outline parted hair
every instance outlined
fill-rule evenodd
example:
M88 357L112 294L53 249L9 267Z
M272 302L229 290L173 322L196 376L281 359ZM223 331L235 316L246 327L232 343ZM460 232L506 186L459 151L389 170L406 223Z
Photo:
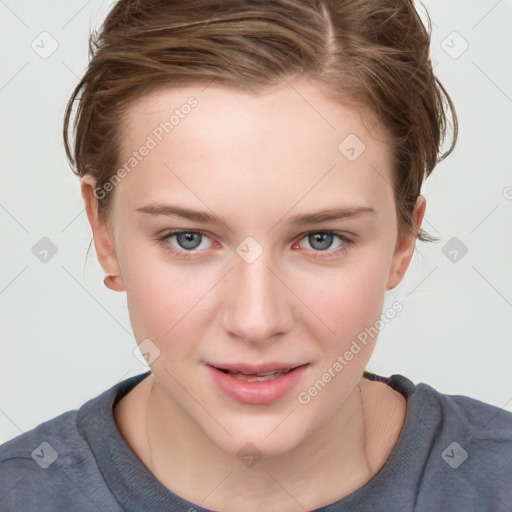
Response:
M431 23L426 12L426 27L411 0L120 0L112 8L100 29L91 33L89 44L89 65L70 97L65 113L63 134L66 153L74 173L80 176L91 174L100 188L115 174L120 161L124 112L139 98L158 89L216 82L252 94L260 94L283 81L296 77L303 77L316 82L333 98L372 110L386 129L391 150L393 186L398 223L398 235L413 234L413 210L424 180L439 162L453 150L457 137L457 119L452 100L434 73L429 55ZM107 219L112 193L98 200L99 213ZM415 236L422 241L437 240L422 229ZM451 137L443 152L450 125Z

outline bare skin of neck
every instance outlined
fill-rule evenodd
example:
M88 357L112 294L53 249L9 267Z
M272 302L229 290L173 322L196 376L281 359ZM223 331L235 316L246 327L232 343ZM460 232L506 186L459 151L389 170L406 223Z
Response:
M192 432L190 422L180 423L180 415L169 413L173 418L171 439L180 439L179 443L169 441L170 420L163 415L157 415L154 411L162 411L162 391L156 382L148 408L148 420L149 446L146 431L146 409L154 379L152 373L119 401L114 410L115 419L122 436L141 461L162 484L180 497L206 508L228 512L243 510L250 512L262 510L288 512L311 510L334 502L356 490L372 478L386 462L398 439L404 424L407 405L405 397L383 383L362 378L359 384L360 392L354 394L354 407L362 408L358 420L347 423L332 421L326 429L322 427L313 433L307 443L282 456L261 460L251 468L245 467L239 460L212 445L198 426Z

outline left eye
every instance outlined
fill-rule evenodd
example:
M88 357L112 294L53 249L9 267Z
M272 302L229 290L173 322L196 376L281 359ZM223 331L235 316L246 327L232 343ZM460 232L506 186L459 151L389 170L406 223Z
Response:
M341 246L349 242L349 241L345 236L331 232L314 232L312 233L306 234L302 240L307 240L311 247L316 251L322 252L332 248L333 241L337 238L341 241L334 249L335 250Z

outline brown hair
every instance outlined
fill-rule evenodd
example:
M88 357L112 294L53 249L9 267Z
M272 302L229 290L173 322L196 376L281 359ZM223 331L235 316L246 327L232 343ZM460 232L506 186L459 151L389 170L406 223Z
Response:
M112 8L99 33L91 33L89 50L91 59L87 71L73 92L67 105L64 123L64 138L66 153L75 173L80 176L89 173L95 178L97 187L103 187L113 176L119 163L123 113L138 98L157 89L216 81L252 94L260 93L286 78L299 76L315 80L335 97L372 109L389 132L393 158L393 185L397 212L399 238L413 230L412 213L424 179L429 176L436 164L452 151L457 137L457 118L452 101L434 74L429 56L431 23L427 13L428 31L410 0L121 0ZM446 134L448 110L451 115L453 131L451 144L443 154L441 148ZM98 199L99 212L106 218L111 198L110 194ZM75 137L73 149L69 140L69 127L75 100L78 104L73 126ZM437 241L421 229L417 237L420 241Z

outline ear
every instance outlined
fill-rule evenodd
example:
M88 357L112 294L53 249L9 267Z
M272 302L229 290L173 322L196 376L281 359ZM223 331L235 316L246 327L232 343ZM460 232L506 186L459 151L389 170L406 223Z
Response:
M109 231L106 223L99 213L98 208L98 201L95 193L96 181L93 176L86 174L81 179L81 191L87 215L93 234L94 242L99 262L104 271L109 275L105 280L105 285L111 289L117 291L126 291L123 283L113 241L113 237Z
M425 213L426 205L426 198L420 194L417 199L413 213L413 220L415 228L414 233L404 236L397 244L392 258L392 262L386 288L388 290L395 288L402 280L410 263L415 247L416 235L419 231Z

